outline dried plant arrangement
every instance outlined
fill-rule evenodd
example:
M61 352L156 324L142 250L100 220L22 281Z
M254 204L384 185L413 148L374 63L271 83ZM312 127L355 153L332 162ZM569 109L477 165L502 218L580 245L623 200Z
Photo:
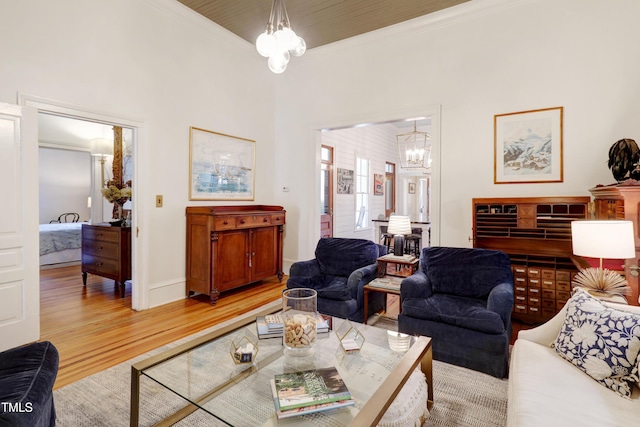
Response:
M596 268L586 268L579 272L574 278L572 283L574 287L579 287L583 288L592 294L596 294L610 296L622 296L631 294L631 290L626 279L616 272L608 269Z

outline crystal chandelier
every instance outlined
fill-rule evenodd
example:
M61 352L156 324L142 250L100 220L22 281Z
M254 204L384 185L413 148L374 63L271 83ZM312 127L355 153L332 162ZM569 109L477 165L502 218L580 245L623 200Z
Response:
M303 55L306 50L306 44L302 37L297 36L291 27L284 3L284 0L273 0L270 16L265 32L260 35L256 41L256 47L259 54L268 58L268 67L273 73L280 74L285 70L290 59L290 55L297 56Z
M417 131L416 121L414 119L414 128L413 132L406 133L397 135L397 141L401 163L401 168L408 169L427 169L431 167L431 149L427 142L431 137L427 132Z

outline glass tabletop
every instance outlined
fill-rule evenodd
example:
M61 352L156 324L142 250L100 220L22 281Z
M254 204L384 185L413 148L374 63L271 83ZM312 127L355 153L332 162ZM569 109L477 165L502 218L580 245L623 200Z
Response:
M232 355L232 342L240 340L244 337L257 337L256 323L252 321L212 339L203 339L191 348L187 346L174 354L160 355L146 367L142 366L139 371L140 375L151 379L224 423L235 426L286 426L309 425L312 416L315 423L324 418L333 426L349 425L390 375L391 371L405 358L406 354L392 351L389 347L387 330L357 323L350 322L366 338L359 351L344 353L335 331L345 320L333 317L334 330L318 335L312 356L302 357L285 354L281 338L270 338L257 340L258 350L251 363L236 363ZM334 409L323 412L284 419L277 419L270 381L278 374L319 368L335 367L343 378L355 402L354 406ZM420 361L412 360L414 369ZM132 391L132 412L134 409L134 397Z

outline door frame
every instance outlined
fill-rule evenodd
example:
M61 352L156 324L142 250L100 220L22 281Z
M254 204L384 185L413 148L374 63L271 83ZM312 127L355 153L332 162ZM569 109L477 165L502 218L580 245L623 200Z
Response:
M133 176L132 201L132 257L132 309L137 310L143 310L149 307L149 299L147 277L147 262L144 249L148 246L148 240L145 233L139 233L147 222L147 214L144 208L144 204L136 202L145 199L145 181L142 177L146 176L146 144L144 144L145 126L144 121L127 118L113 114L105 113L29 94L18 93L18 104L35 108L40 113L46 113L80 120L100 123L108 125L126 127L132 129L133 137Z
M331 157L329 161L323 160L321 155L321 166L320 168L321 174L323 165L325 166L329 172L329 180L328 184L329 188L328 200L329 206L329 213L322 213L320 216L322 224L322 217L326 215L329 217L330 231L331 235L327 237L333 237L333 219L334 197L334 154L335 150L333 146L322 144L320 149L324 148L330 151Z

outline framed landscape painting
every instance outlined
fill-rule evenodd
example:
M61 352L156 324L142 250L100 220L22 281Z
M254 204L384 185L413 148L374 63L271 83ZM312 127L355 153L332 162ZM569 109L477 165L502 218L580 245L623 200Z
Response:
M190 200L254 200L255 170L255 141L223 134L194 127L190 127Z
M497 115L494 116L494 183L498 184L507 183L530 183L563 182L563 107L550 108Z

